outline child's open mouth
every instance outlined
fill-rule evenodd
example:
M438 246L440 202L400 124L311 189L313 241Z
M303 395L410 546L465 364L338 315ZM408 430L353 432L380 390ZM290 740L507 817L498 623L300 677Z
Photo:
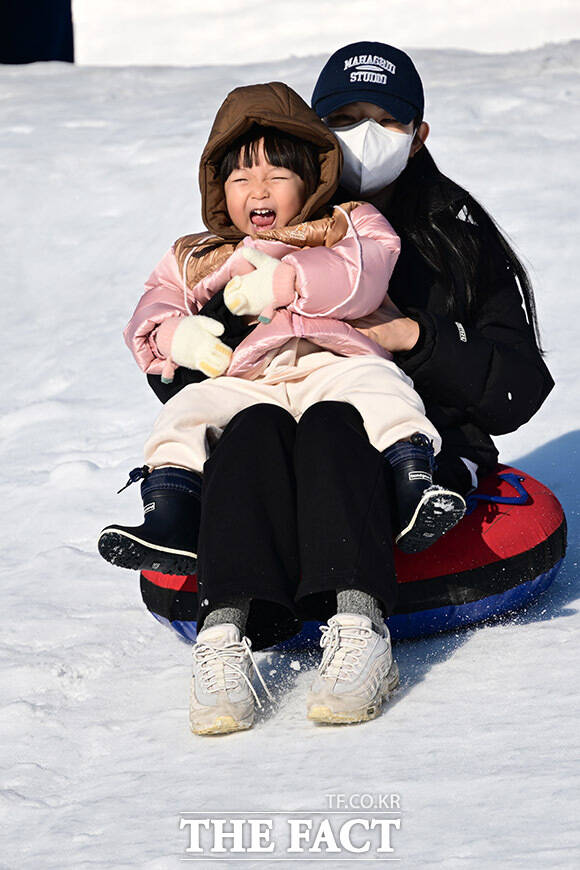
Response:
M259 209L252 209L250 213L250 221L257 229L266 229L272 227L276 220L276 213L274 210L266 208L261 208Z

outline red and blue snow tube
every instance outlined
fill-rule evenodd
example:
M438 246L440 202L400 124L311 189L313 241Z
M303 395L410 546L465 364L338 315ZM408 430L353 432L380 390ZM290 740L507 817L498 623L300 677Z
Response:
M411 638L459 628L521 609L549 587L561 566L566 551L566 519L559 501L546 486L518 469L501 465L481 482L478 490L468 498L468 513L455 528L422 554L406 555L395 549L395 561L399 594L396 611L387 621L394 639ZM197 584L195 576L174 576L145 570L141 575L142 597L148 609L158 620L174 629L183 638L192 642L196 639ZM284 644L298 646L319 638L318 622L307 622L299 636Z

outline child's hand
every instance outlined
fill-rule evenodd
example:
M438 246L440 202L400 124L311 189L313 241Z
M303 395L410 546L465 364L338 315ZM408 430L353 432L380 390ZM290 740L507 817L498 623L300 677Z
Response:
M213 319L199 314L177 318L171 318L164 322L159 328L156 340L158 348L168 357L162 373L162 381L171 383L176 366L180 366L201 371L209 377L216 377L227 371L233 351L217 338L224 333L224 325Z
M271 321L275 309L286 306L294 299L296 274L293 267L256 249L247 247L242 249L241 253L255 268L249 275L237 275L230 280L224 290L224 301L228 309L236 315L258 315L258 320L267 324Z

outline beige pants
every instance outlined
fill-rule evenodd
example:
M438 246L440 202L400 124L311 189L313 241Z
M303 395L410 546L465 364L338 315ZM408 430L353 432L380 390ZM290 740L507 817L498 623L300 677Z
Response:
M151 467L174 465L201 472L209 454L208 435L213 439L217 438L235 414L255 404L270 403L286 409L298 420L311 405L324 400L344 401L352 404L361 414L371 444L380 451L418 431L432 439L436 454L441 448L441 439L437 431L426 417L423 402L414 389L412 382L394 363L374 355L344 358L327 351L308 352L302 356L296 355L294 345L294 364L288 369L283 357L277 356L258 379L253 380L224 376L187 386L167 402L155 423L153 431L145 446L145 463Z

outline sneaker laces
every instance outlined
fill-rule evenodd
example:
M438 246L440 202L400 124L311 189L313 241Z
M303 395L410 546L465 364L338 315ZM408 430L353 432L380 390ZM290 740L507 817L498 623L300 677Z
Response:
M210 693L215 693L222 690L234 689L239 679L238 674L243 677L250 689L259 708L263 707L248 675L241 666L247 658L257 675L268 697L272 702L273 698L265 683L251 651L251 640L244 636L240 642L235 642L218 648L202 642L195 645L193 652L194 663L199 664L200 676L205 689Z
M372 629L362 626L344 626L336 622L331 618L328 624L320 626L321 633L320 646L325 649L319 669L319 673L337 680L347 680L354 676L362 654L373 633Z

